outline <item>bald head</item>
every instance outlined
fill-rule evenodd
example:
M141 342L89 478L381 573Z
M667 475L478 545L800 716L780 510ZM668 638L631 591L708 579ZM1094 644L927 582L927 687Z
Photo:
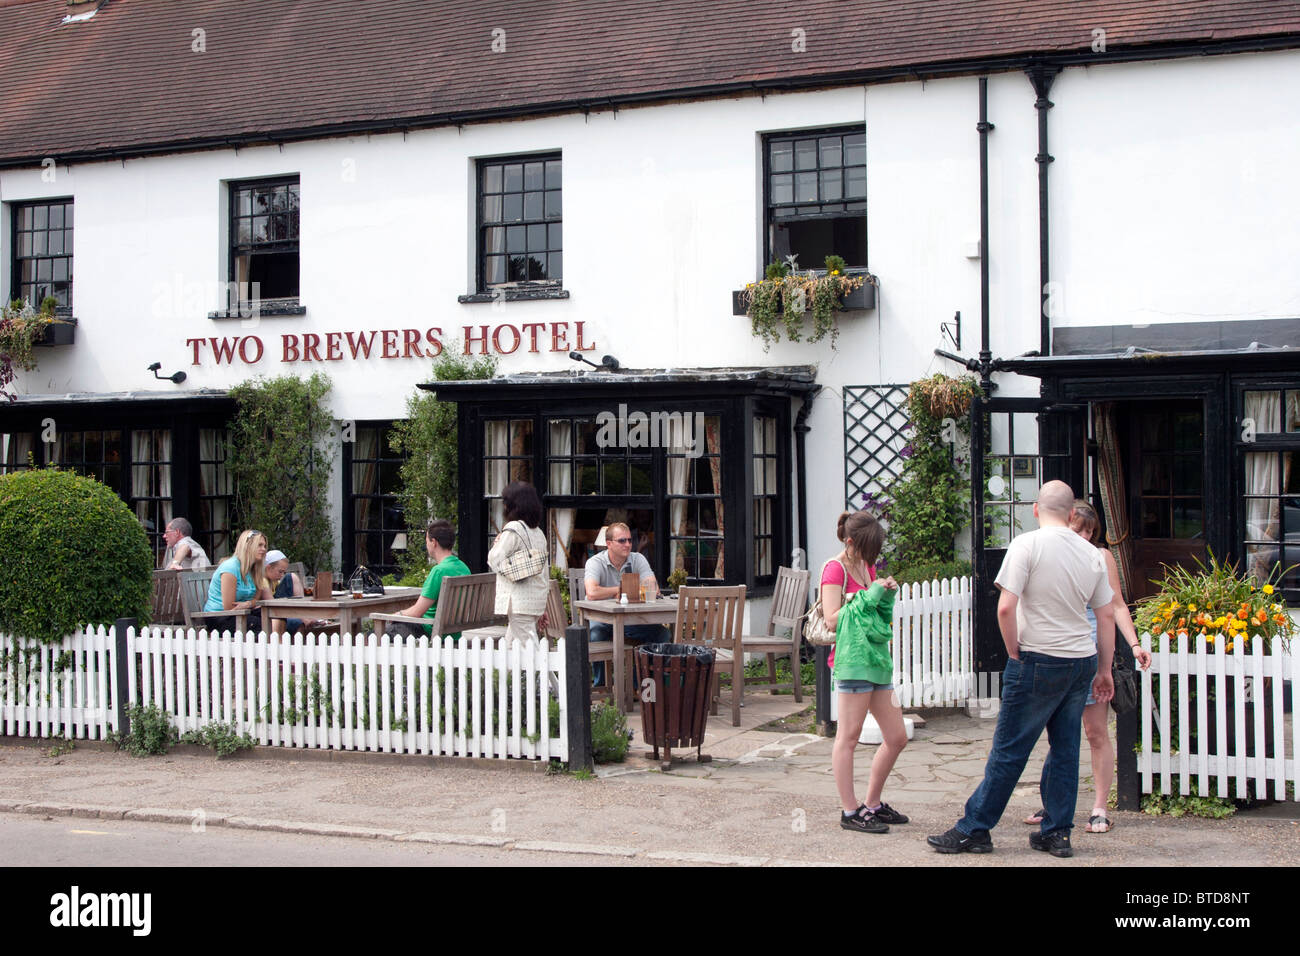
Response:
M1063 525L1067 523L1075 500L1074 494L1069 485L1062 481L1054 480L1042 485L1037 499L1036 510L1040 525Z

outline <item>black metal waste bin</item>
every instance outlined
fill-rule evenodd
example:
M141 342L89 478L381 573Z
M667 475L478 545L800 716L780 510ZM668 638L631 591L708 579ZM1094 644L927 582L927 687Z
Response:
M671 768L671 748L695 746L699 761L706 762L712 758L699 752L704 739L713 681L714 653L712 649L690 645L661 643L640 646L636 651L641 683L640 691L643 739L654 748L654 759L659 759L659 747L664 748L663 770Z

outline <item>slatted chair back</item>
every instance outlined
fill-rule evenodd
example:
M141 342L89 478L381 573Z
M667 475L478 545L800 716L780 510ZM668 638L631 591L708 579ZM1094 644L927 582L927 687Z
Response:
M180 575L184 572L172 570L155 570L153 574L153 584L150 622L156 625L172 625L184 623L185 619L180 586Z
M684 587L680 588L676 622L676 641L730 651L737 647L741 639L746 588L741 585L729 587Z
M797 641L801 636L803 619L808 607L808 589L811 573L807 570L796 570L783 566L778 569L777 581L774 588L770 614L766 633L770 636L784 635L787 631L791 631L791 639Z
M185 623L187 627L199 627L195 622L194 615L202 612L207 599L215 567L204 570L179 572L179 587Z
M433 633L440 635L505 624L505 616L495 615L495 598L496 574L491 572L442 578L433 626Z
M585 618L581 610L577 605L577 601L585 600L585 569L578 569L570 568L567 573L569 586L571 617L571 624L575 626L583 625Z
M562 594L557 580L551 580L548 593L546 612L546 628L543 636L552 641L556 641L564 637L565 627L567 620L564 610Z

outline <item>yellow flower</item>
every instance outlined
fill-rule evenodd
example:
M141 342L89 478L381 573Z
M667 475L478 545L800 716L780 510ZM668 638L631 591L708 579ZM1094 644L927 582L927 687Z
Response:
M1206 637L1207 643L1213 644L1216 635L1207 635Z
M1226 652L1232 652L1234 648L1234 645L1232 641L1229 641L1226 646Z
M1194 612L1198 609L1195 604L1189 604L1186 609L1190 612Z
M1264 594L1269 595L1273 594L1274 590L1271 584L1265 584L1262 590Z

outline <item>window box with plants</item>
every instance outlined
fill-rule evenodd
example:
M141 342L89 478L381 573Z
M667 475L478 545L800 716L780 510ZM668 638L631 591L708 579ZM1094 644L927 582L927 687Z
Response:
M782 328L790 341L819 342L829 334L834 349L839 333L836 312L867 310L875 308L876 277L866 272L850 274L842 257L826 256L824 271L797 272L786 262L774 262L768 265L764 278L732 294L733 314L750 316L752 333L763 341L765 350L780 339ZM813 319L811 331L805 326L808 315Z
M14 380L16 370L32 371L38 367L34 347L41 345L60 345L72 343L76 320L56 314L56 300L52 297L45 297L38 312L28 303L16 300L0 308L0 397L10 397L7 388Z

